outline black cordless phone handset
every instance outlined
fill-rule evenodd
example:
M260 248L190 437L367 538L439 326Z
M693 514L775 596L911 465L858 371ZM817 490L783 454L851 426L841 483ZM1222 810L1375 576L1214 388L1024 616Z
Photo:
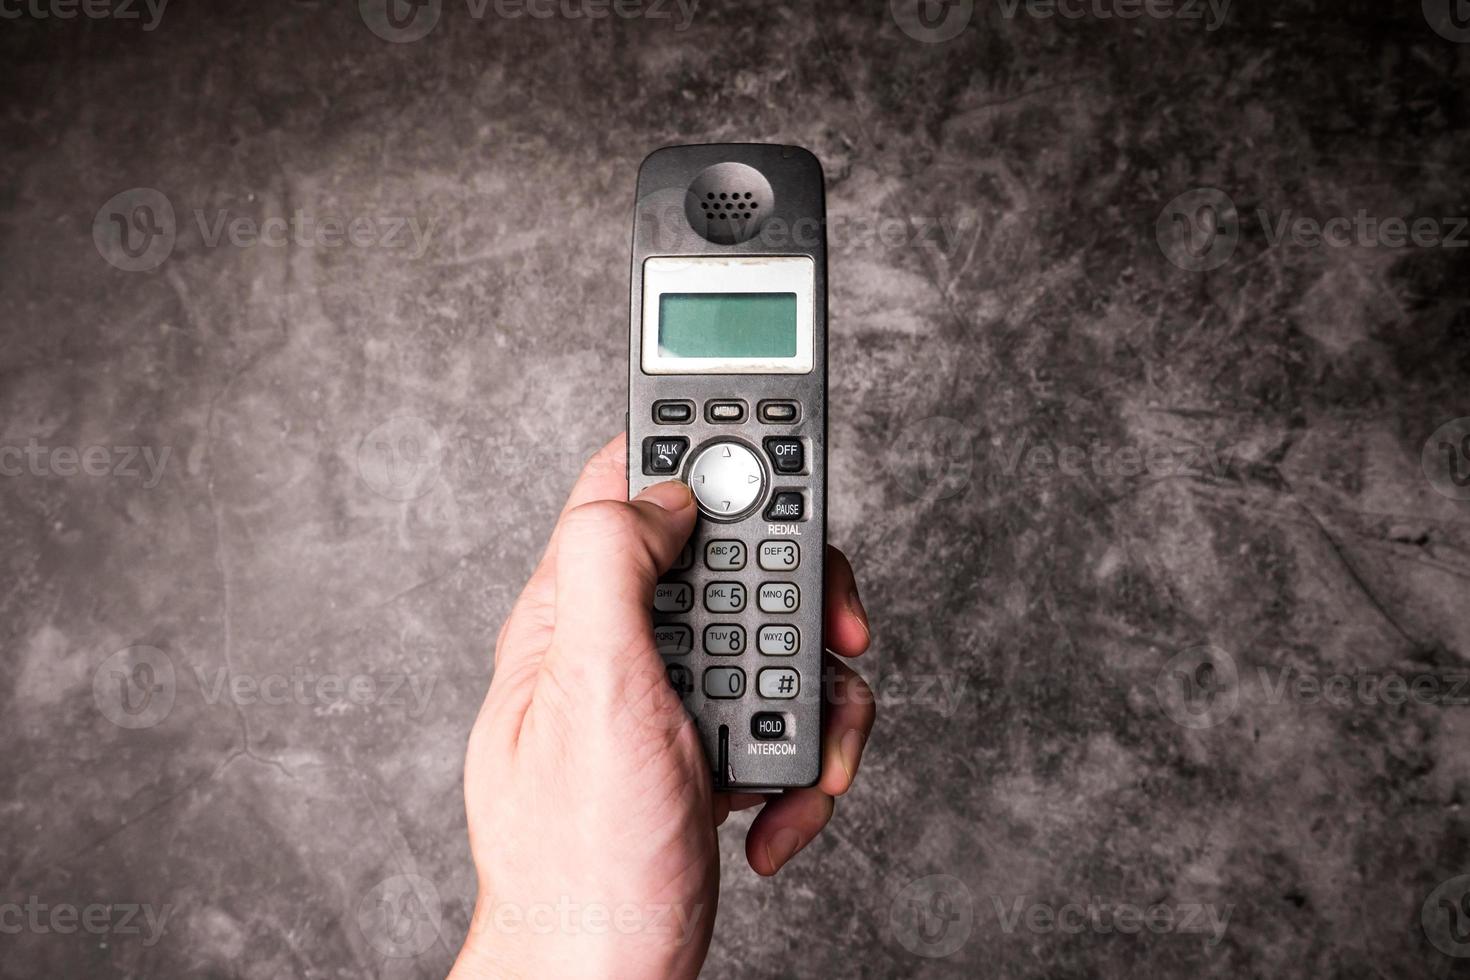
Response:
M824 182L817 158L800 147L754 144L670 146L650 154L640 169L634 223L631 287L629 446L629 495L671 478L689 483L701 513L689 546L653 596L655 636L671 682L699 729L717 788L756 791L814 785L820 775L826 476L826 271Z

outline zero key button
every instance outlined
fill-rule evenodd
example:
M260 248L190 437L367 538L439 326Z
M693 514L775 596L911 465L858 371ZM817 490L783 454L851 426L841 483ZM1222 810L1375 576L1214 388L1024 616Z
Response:
M703 677L703 688L706 696L713 699L732 699L742 697L745 692L745 674L740 668L728 667L718 667L705 670Z

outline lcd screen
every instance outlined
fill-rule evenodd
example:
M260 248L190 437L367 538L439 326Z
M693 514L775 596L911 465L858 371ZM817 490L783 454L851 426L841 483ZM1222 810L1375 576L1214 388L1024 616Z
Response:
M797 297L794 292L767 293L662 293L659 298L658 345L660 355L687 358L791 358L797 355Z

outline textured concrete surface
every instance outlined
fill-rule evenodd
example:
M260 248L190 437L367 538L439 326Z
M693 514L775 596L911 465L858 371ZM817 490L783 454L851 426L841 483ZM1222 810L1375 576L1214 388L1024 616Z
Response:
M1470 514L1460 419L1470 415L1466 237L1470 43L1434 3L1240 3L1225 18L1044 16L1044 9L982 3L964 27L893 16L884 4L700 3L691 17L509 18L446 0L422 40L390 43L380 5L241 2L168 6L160 18L59 18L47 3L0 22L7 99L0 120L0 631L1 972L3 976L442 976L466 927L472 884L459 785L463 742L489 677L489 646L580 462L621 420L630 196L638 160L661 143L748 139L806 144L827 166L832 224L832 537L854 556L878 638L865 668L884 704L858 789L840 804L830 831L773 883L747 871L732 827L710 977L1470 976L1470 841L1464 804L1470 789ZM1367 218L1429 218L1445 241L1394 245ZM1294 222L1353 218L1325 243Z

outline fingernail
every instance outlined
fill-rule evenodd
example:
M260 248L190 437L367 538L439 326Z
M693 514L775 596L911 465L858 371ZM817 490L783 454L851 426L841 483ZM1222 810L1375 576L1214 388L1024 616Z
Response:
M693 503L692 493L686 483L679 481L667 481L648 488L638 495L637 500L649 502L667 511L679 511Z
M861 756L864 743L864 736L860 731L853 729L846 732L840 740L840 754L842 763L847 773L850 785L854 779Z
M866 613L855 586L849 592L847 598L847 604L850 611L860 623L867 637L871 640L871 632Z
M773 872L781 867L793 857L800 845L800 840L796 832L788 828L784 828L776 831L766 849L767 857Z

